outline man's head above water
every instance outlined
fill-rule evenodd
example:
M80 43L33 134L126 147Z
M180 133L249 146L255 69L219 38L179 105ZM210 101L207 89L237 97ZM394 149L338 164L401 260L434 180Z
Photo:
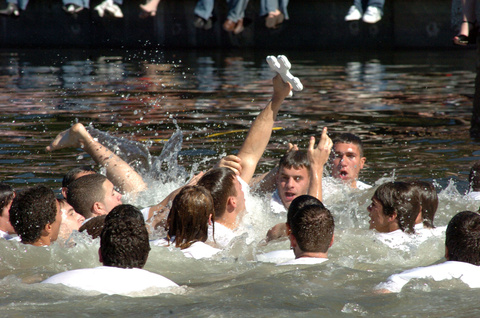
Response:
M349 133L343 133L334 138L332 169L332 177L340 179L355 189L357 186L357 180L360 172L363 168L366 160L364 156L363 145L361 139L356 135Z
M279 170L276 181L276 187L283 204L287 209L293 200L297 197L308 193L310 181L310 163L307 156L307 152L303 150L291 150L282 157L279 164ZM357 180L361 169L363 169L366 159L363 155L363 146L360 138L350 133L344 133L339 135L334 139L332 167L332 176L341 180L353 188L357 188Z

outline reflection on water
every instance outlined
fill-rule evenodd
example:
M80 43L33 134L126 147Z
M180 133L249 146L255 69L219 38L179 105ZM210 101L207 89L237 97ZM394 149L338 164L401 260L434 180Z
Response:
M89 123L107 135L97 132L99 138L107 139L129 162L136 163L151 187L136 203L141 206L153 205L194 173L212 166L221 156L238 149L252 120L271 96L271 73L264 58L273 52L241 52L237 55L227 52L92 51L6 51L0 53L0 148L1 178L18 188L44 181L57 189L64 173L74 166L91 162L86 154L70 149L46 154L44 149L55 135L75 122ZM454 282L431 284L415 283L400 296L372 294L371 288L391 274L413 266L428 265L442 259L444 242L431 240L408 252L391 250L379 245L369 228L366 211L373 189L361 194L344 193L326 202L336 218L336 241L331 250L329 264L298 270L254 261L256 253L289 247L285 241L266 246L259 244L268 227L283 219L263 214L266 204L264 198L255 198L247 220L249 239L241 238L233 247L212 261L186 260L181 253L155 247L145 267L188 287L186 295L166 295L132 300L116 297L79 295L70 290L23 284L20 280L35 281L64 270L97 266L96 251L98 243L75 237L76 247L71 250L57 245L42 250L7 242L0 242L1 257L2 311L16 315L35 315L79 312L98 317L98 307L113 315L234 316L279 316L302 315L333 317L344 315L417 316L424 312L434 315L457 316L459 308L467 316L477 316L478 290L468 290ZM474 202L464 201L470 165L480 158L477 141L471 140L468 133L474 86L474 51L463 50L438 52L291 52L287 54L293 64L292 73L301 79L305 88L284 103L269 145L258 171L265 171L272 167L283 153L287 142L294 142L305 148L309 135L319 135L324 125L332 132L351 131L361 136L366 145L367 167L362 173L364 182L378 184L390 178L418 178L435 182L440 193L440 204L435 224L444 226L456 212L477 207ZM454 307L450 307L453 287L459 296ZM125 141L139 141L139 145Z

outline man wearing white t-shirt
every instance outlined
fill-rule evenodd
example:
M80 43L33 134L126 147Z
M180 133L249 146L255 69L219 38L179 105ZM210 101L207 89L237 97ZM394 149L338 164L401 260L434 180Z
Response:
M387 293L394 292L400 292L405 285L412 279L432 279L436 281L455 279L459 279L471 288L480 288L480 216L477 212L465 211L457 214L450 221L447 227L445 245L445 254L446 262L439 264L430 266L411 269L398 274L391 275L387 281L376 286L376 290Z
M303 205L296 203L305 200L311 200L312 196L304 195L293 200L288 212L287 219L287 231L290 241L290 245L295 255L295 259L278 265L299 265L318 264L328 260L328 249L332 246L334 238L334 220L329 210L324 207L322 203L316 204Z
M109 294L119 294L129 296L148 296L164 292L172 292L172 287L179 287L174 282L160 275L152 273L142 269L146 263L150 249L148 233L145 226L144 218L138 209L130 205L118 205L106 216L104 226L100 238L99 259L104 266L93 268L68 271L53 276L42 282L50 284L60 284L79 289Z

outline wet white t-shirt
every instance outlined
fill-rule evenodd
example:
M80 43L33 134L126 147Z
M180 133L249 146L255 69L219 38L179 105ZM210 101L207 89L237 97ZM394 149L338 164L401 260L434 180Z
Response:
M302 257L293 260L278 264L277 266L292 265L310 265L319 264L324 262L328 260L327 258L322 258L306 257Z
M257 261L269 263L275 263L277 264L282 263L293 260L295 259L295 255L293 251L294 250L288 249L290 250L278 250L256 255L256 257Z
M436 281L455 279L459 279L471 288L480 288L480 266L478 266L463 262L451 261L446 261L446 262L436 265L411 269L398 274L391 275L386 281L376 286L375 289L385 289L397 293L412 279L422 279L430 278Z
M117 294L128 296L148 296L163 293L172 293L172 287L179 287L176 283L162 276L142 269L136 268L127 269L108 266L99 266L101 267L73 270L57 274L45 280L41 283L54 284L62 284L70 287L112 295Z
M193 243L190 247L181 250L186 257L198 259L209 258L221 251L221 250L213 247L203 242L198 241ZM151 245L162 246L169 246L168 240L164 239L156 239L158 240L150 241ZM174 247L174 237L171 240L170 246Z

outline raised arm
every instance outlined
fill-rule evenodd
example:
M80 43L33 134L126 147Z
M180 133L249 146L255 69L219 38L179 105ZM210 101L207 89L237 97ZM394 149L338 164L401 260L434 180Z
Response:
M64 131L57 135L50 145L46 147L46 151L51 151L71 147L79 147L89 154L96 163L106 168L107 174L107 178L121 191L129 193L137 193L143 191L147 186L140 175L122 159L109 149L101 144L93 138L81 123L76 123L69 129Z
M310 172L309 170L310 180L308 194L315 197L321 201L322 201L322 181L324 166L328 160L333 144L332 140L328 137L327 132L327 128L323 127L322 135L317 147L315 149L315 138L310 136L309 146L307 152L307 156L310 163Z
M242 168L240 176L245 182L249 183L255 171L257 164L261 157L269 141L275 120L281 105L292 89L291 83L284 83L279 74L273 78L274 93L271 100L254 121L242 146L237 156L241 159L241 164Z

